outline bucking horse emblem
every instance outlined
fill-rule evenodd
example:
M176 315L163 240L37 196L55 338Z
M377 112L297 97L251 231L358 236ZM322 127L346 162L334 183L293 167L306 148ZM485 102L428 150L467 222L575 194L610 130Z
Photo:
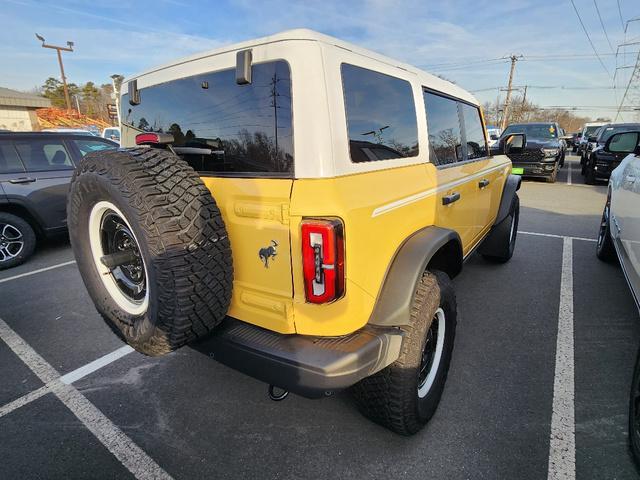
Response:
M264 247L259 250L259 258L263 261L265 268L269 268L269 259L275 259L277 252L277 248L278 244L275 240L271 240L271 245L267 247Z

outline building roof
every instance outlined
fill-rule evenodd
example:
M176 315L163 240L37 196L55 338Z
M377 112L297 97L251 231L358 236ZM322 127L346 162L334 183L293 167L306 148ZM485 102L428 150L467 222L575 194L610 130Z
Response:
M0 87L0 106L12 106L34 108L42 108L51 106L50 100L41 96L17 91L6 88Z

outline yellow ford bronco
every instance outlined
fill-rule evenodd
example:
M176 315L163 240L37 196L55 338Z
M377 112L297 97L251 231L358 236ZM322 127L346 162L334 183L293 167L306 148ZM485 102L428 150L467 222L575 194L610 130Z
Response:
M511 174L511 163L505 154L491 155L479 102L460 87L384 56L309 30L294 30L182 59L127 79L121 98L122 149L87 154L73 177L68 203L68 221L72 245L82 278L100 314L117 335L143 354L162 355L190 343L225 364L268 383L274 400L290 391L310 398L350 387L364 415L405 436L416 432L433 416L443 390L453 350L456 322L456 300L451 280L476 248L487 259L505 263L513 254L518 223L520 178ZM503 144L502 151L523 147L525 136L516 133Z

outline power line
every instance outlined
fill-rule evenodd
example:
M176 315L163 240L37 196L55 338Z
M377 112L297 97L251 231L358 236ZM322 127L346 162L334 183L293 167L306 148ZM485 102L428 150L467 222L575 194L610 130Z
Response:
M581 18L577 8L576 8L574 0L570 0L571 3L577 16L585 34L591 46L601 65L606 72L609 77L611 77L611 75L606 67L597 51Z
M592 0L594 1L594 5L603 31L606 39L609 45L612 52L614 50L610 41L604 24L597 4L597 0Z
M614 121L618 119L619 114L620 114L629 91L632 84L634 80L640 84L640 52L638 55L634 69L634 70L630 77L621 101L618 107L616 115Z
M617 0L617 6L620 19L623 31L624 31L624 22L621 10L620 0Z

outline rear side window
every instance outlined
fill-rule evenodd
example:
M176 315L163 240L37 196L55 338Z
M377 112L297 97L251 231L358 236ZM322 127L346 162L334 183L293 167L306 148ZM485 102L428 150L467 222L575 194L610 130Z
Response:
M128 104L127 95L123 96L123 127L134 130L134 134L145 132L171 133L174 138L174 149L198 172L205 173L247 176L265 176L290 177L294 175L290 68L284 60L252 65L252 84L238 85L235 76L235 69L231 69L188 77L141 89L141 104L133 106Z
M83 139L81 140L77 139L73 141L78 148L80 152L83 157L88 153L97 151L110 150L117 148L116 146L110 144L105 142L87 139L88 140Z
M442 165L451 164L463 160L462 138L458 108L458 103L456 100L425 91L424 96L426 111L429 136L430 154L431 162L437 165Z
M467 147L466 158L471 159L481 158L487 156L487 148L485 138L485 134L481 119L480 112L477 107L464 103L460 103L465 129L464 130L466 143Z
M0 174L7 173L24 173L24 167L16 151L12 142L8 141L0 141Z
M15 146L27 170L32 171L67 170L74 168L70 156L62 142L46 139L31 139L27 140L15 140Z
M406 81L370 70L343 63L341 68L346 111L350 153L352 162L365 162L417 156L418 152L417 122L414 99L410 83Z

